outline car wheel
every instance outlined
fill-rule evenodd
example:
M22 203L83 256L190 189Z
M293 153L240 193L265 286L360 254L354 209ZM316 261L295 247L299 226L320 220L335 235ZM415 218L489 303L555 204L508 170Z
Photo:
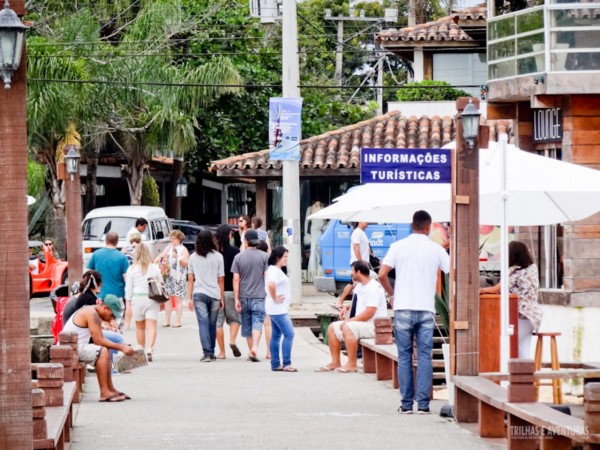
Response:
M61 284L65 284L67 283L68 275L68 270L65 270L61 279Z

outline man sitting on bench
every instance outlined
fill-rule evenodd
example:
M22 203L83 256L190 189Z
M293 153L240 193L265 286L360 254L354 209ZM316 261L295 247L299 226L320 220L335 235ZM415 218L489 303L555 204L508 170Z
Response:
M386 298L382 287L377 280L371 279L369 266L367 262L358 260L352 263L352 277L355 282L354 293L357 297L355 317L350 318L350 304L344 306L340 313L341 320L330 324L327 331L328 344L332 359L328 365L318 368L316 372L326 372L335 371L339 373L350 373L357 372L357 357L358 341L362 339L373 338L375 333L373 322L375 318L387 318ZM346 345L348 360L346 364L342 366L340 360L341 346L342 340Z
M135 352L130 346L123 344L117 344L110 341L103 336L101 325L102 321L110 322L114 318L121 318L121 305L119 299L110 295L104 302L93 306L86 306L76 311L69 319L63 328L63 332L74 332L78 334L78 351L79 361L94 365L96 369L96 373L100 390L100 402L119 402L131 398L124 393L117 390L112 383L109 349L121 350L125 355L131 355Z

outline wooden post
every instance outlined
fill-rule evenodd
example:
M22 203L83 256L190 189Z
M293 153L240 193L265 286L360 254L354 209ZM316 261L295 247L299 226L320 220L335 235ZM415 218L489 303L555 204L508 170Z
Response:
M31 371L29 324L30 311L28 285L28 238L27 234L28 216L26 197L27 191L27 140L26 117L26 53L24 49L20 67L13 76L11 89L7 90L0 86L0 139L2 176L0 180L0 212L3 222L0 232L0 307L0 448L14 450L31 449L33 436ZM12 0L9 5L20 16L24 16L24 0Z
M600 434L600 382L595 382L591 383L587 383L584 388L584 409L585 413L584 420L584 424L587 434ZM584 450L596 450L600 449L600 444L584 444Z
M82 220L81 181L80 173L73 175L65 174L65 202L66 208L67 242L68 280L69 287L75 282L81 280L83 272L82 228L81 226ZM63 150L66 155L69 150L74 145L66 145ZM79 146L75 146L79 152Z
M259 217L263 222L263 226L265 230L269 229L267 209L267 179L256 179L256 194L255 198L256 206L255 204L256 216Z
M537 402L536 390L534 384L534 378L535 364L533 360L517 359L510 359L508 365L509 373L508 402L518 403ZM535 426L524 420L511 414L508 414L508 450L534 450L537 448L538 440L534 438L538 433Z
M451 351L454 362L454 374L459 375L478 375L479 371L478 361L479 355L479 265L479 139L470 148L464 140L462 123L459 118L456 122L456 148L453 152L452 209L452 230L453 254L451 259L453 266L450 292L455 296L451 304L455 307L451 314ZM472 397L463 395L457 389L454 412L458 422L478 422L478 402ZM462 111L466 106L468 99L462 98L457 101L457 110ZM478 108L478 102L473 102Z

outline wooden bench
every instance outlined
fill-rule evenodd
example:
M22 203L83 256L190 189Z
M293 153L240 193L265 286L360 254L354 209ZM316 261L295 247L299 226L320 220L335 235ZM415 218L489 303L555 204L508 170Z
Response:
M394 389L399 388L397 373L398 359L397 348L395 344L375 344L373 339L361 339L360 343L363 349L363 369L364 373L376 373L376 380L392 380Z
M512 362L516 368L510 375L511 384L507 390L484 376L453 376L452 380L457 390L456 404L463 403L463 408L468 408L472 399L476 399L478 406L475 420L469 420L469 414L456 414L467 422L479 422L479 436L489 438L506 437L509 441L509 448L546 450L553 449L562 450L571 449L573 442L585 444L585 449L600 448L600 384L588 385L585 389L584 403L586 417L582 419L568 415L554 409L548 405L534 402L535 394L534 379L534 361L510 360L509 368ZM506 429L504 420L505 412L508 418ZM521 369L529 366L530 372Z
M591 379L596 379L600 378L600 369L558 369L560 370L537 371L533 374L536 379L570 379L574 378ZM485 372L478 375L489 380L497 382L502 381L507 381L509 378L509 374L501 372Z
M52 449L61 450L65 448L65 444L71 441L70 430L73 424L72 408L73 400L77 387L75 382L65 382L63 386L64 402L64 406L45 407L46 412L45 416L47 424L47 437L44 439L34 439L33 444L33 449Z

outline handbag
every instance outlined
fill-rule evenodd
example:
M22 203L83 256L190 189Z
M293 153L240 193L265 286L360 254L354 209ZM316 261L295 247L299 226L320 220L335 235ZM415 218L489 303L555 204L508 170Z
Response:
M169 297L165 293L163 287L162 282L158 280L151 276L148 280L148 297L153 300L159 303L164 303L168 301Z
M369 263L371 267L374 271L378 271L380 267L381 263L380 259L374 255L370 253L369 258Z

